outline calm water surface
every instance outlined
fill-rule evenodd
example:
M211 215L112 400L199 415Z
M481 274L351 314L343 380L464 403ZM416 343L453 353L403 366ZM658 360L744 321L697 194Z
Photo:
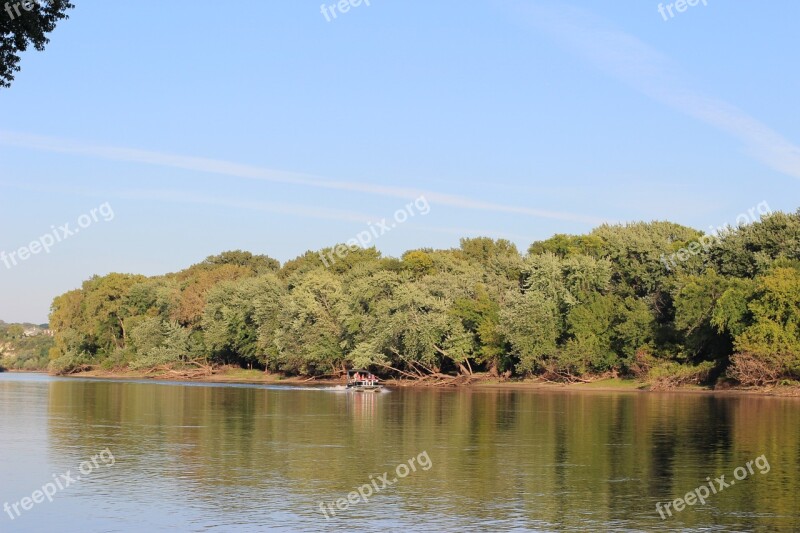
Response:
M61 379L31 374L0 374L0 505L18 503L19 517L11 510L0 515L0 531L118 532L167 531L488 531L800 531L800 399L680 394L401 390L367 396L328 389ZM662 521L654 505L679 498L723 474L730 487ZM333 502L381 477L396 483L340 511ZM63 487L66 473L77 479L51 497L23 509L18 502L57 479ZM763 454L762 469L752 462L753 473L737 481L733 472ZM331 504L337 514L326 520L319 503Z

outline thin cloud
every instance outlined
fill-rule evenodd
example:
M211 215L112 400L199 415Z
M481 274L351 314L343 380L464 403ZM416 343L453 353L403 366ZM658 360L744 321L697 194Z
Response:
M242 209L332 220L339 220L363 223L373 222L380 219L373 216L334 209L313 207L296 204L279 203L258 201L248 201L192 194L188 194L184 191L157 190L151 189L133 189L121 191L115 195L121 198L158 201L227 207L237 209Z
M597 67L651 98L680 112L712 126L740 140L749 154L773 170L800 179L800 148L761 122L727 102L703 95L689 86L679 68L672 60L636 37L614 28L597 16L585 10L567 6L526 5L517 8L526 16L529 23L586 59Z
M9 187L21 190L44 193L80 194L78 195L107 199L112 198L156 201L225 207L300 216L330 220L339 220L351 222L366 223L379 221L381 217L349 211L296 204L241 200L216 196L199 195L182 190L152 189L126 189L118 191L101 191L94 189L77 190L73 187L48 186L12 183L0 180L0 187Z
M50 152L80 155L110 160L152 165L248 179L290 184L325 189L341 190L382 196L411 199L424 195L429 202L464 209L506 213L592 224L607 223L607 219L591 216L559 211L513 206L476 200L461 196L416 189L358 182L338 181L302 174L270 169L221 160L172 154L120 147L105 146L66 139L25 134L0 130L0 144Z

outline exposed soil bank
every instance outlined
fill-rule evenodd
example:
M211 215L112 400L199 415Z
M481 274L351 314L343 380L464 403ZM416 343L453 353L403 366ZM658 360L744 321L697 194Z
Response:
M800 386L780 386L765 388L737 388L713 389L709 387L693 385L682 386L668 391L651 391L646 383L630 379L601 379L587 383L554 383L536 379L500 380L496 378L479 376L468 384L455 387L437 387L429 384L425 385L408 380L387 380L382 383L389 387L435 388L486 390L492 389L585 392L650 392L737 395L759 395L800 397ZM109 379L146 379L191 382L253 384L324 386L341 385L345 383L344 379L289 376L253 370L222 368L209 375L194 375L190 377L178 372L163 372L90 370L73 374L67 377Z

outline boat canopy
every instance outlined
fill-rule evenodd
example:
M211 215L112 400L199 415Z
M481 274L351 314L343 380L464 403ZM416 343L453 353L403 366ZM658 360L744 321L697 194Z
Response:
M380 381L378 377L374 375L371 371L364 369L355 369L347 371L347 378L348 382L352 380L355 381L364 381L375 382ZM359 380L354 380L355 376L358 376Z

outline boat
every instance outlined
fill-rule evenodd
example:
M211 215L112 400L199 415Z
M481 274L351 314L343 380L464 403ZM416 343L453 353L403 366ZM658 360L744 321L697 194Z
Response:
M380 380L369 371L361 369L347 371L347 379L346 388L348 391L359 392L380 392L384 387L379 382Z

